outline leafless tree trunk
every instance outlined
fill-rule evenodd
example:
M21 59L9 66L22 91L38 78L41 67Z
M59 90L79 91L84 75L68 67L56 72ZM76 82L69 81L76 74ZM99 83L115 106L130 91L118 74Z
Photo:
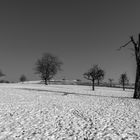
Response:
M46 78L45 79L45 85L48 85L48 82Z
M95 81L96 80L92 79L92 89L94 92L95 88L94 90Z
M136 64L137 65L136 70L135 86L134 94L133 98L139 98L140 100L140 33L139 35L137 44L134 40L132 36L131 39L131 40L134 46L135 50Z
M123 90L125 90L125 84L123 82Z
M130 43L133 43L135 53L136 63L136 73L135 84L135 88L133 98L140 99L140 33L138 36L138 41L136 42L133 37L133 36L130 37L130 41L121 47L120 46L120 50L121 48L126 46Z
M136 72L136 76L135 83L135 87L134 96L132 97L136 98L140 98L140 67L139 69L137 65Z

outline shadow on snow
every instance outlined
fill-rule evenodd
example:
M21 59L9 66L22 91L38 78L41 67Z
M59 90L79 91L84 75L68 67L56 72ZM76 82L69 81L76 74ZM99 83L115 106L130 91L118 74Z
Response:
M38 89L24 88L16 88L18 89L32 91L46 92L57 93L61 93L64 95L62 96L70 95L83 96L89 96L96 97L94 96L101 97L105 97L118 98L128 98L133 99L133 97L121 97L117 96L119 97L115 96L107 96L103 95L91 94L84 94L72 92L60 91L54 91L50 90Z

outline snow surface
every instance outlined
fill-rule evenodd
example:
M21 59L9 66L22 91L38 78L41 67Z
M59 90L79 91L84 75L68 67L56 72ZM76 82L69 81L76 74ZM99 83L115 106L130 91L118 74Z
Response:
M114 88L96 87L94 92L90 89L92 88L87 86L65 85L51 85L47 86L39 84L0 84L0 140L54 140L120 140L140 140L140 100L136 100L131 98L133 95L133 90L129 90L123 91L119 88Z

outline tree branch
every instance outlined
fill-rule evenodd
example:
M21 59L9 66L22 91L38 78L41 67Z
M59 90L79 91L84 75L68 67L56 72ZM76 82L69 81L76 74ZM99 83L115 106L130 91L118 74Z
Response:
M84 74L84 78L88 80L92 80L90 77Z
M140 35L139 33L138 45L139 48L140 46Z
M116 50L120 50L125 47L133 41L131 40L125 44L118 49Z
M137 44L134 40L133 36L130 37L132 43L133 43L136 48Z
M135 51L136 61L136 63L138 59L138 55L139 49L138 51L139 47L138 49L137 44L134 40L133 36L130 37L132 43L133 43Z

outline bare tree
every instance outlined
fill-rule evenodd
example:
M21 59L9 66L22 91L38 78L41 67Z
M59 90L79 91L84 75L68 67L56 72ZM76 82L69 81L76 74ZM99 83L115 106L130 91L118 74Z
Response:
M23 75L25 74L21 75L20 80L21 82L25 82L27 79L25 75Z
M83 75L85 79L93 81L92 82L92 90L96 89L94 88L95 82L95 80L98 80L103 78L104 76L101 71L104 71L97 65L93 65L93 67L88 70L89 71L83 74Z
M37 60L36 65L36 66L35 70L37 74L40 74L41 78L41 79L45 81L45 85L48 85L48 81L52 79L57 73L60 69L61 71L61 68L62 62L58 59L59 58L49 53L45 53L42 57L42 58Z
M99 86L101 81L103 80L105 75L105 71L99 68L97 75L97 85Z
M108 79L109 83L109 85L111 88L114 80L115 79L110 78Z
M131 36L129 41L125 44L119 48L119 50L131 43L133 44L133 49L135 53L136 67L136 73L135 84L135 88L133 98L140 99L140 33L138 36L138 41L135 41L133 37L134 36Z
M0 77L6 76L5 75L2 71L1 69L0 72ZM5 83L7 81L3 80L0 80L0 83Z
M123 90L125 90L125 84L126 86L129 82L128 78L126 73L122 73L120 76L119 83L123 86Z
M0 72L0 77L6 76L5 75L2 71L1 69Z

